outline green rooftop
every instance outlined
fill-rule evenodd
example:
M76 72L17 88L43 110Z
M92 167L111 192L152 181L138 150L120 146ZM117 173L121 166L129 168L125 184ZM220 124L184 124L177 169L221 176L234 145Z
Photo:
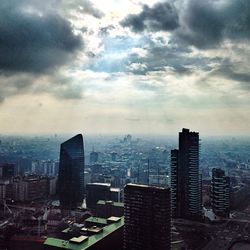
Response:
M121 220L118 221L104 227L103 226L103 230L98 233L88 237L76 239L75 237L70 240L69 241L56 238L47 238L47 239L44 243L45 246L49 246L61 249L79 250L83 250L87 249L91 246L110 234L124 225L124 217L121 217ZM107 224L107 220L102 218L98 218L96 219L101 219L106 221ZM92 218L96 218L94 217L90 217L89 219Z
M107 219L98 217L90 217L86 219L85 222L85 223L88 222L86 223L90 222L98 224L103 224L104 225L108 224Z

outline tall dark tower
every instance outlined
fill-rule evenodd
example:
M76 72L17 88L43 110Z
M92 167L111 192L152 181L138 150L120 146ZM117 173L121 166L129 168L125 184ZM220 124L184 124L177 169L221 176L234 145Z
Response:
M171 203L170 188L165 188L145 185L133 184L126 184L124 191L124 213L125 217L124 234L124 250L171 250Z
M214 168L212 171L211 192L210 199L211 197L211 204L213 211L217 216L224 217L229 217L230 209L230 179L229 177L225 175L225 171L222 171L224 170L218 168Z
M76 207L78 203L82 202L84 195L84 151L83 138L81 134L78 134L65 142L61 144L60 153L59 171L58 182L58 191L60 203L62 207L70 209Z
M171 150L171 173L172 203L172 211L173 217L179 217L189 219L195 219L200 220L202 213L202 198L201 177L199 167L199 133L195 132L190 132L189 129L183 129L179 134L179 150Z

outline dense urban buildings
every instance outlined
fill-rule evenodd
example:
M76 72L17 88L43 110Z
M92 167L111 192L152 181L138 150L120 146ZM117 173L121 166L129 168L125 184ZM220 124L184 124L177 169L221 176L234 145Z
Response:
M226 173L222 169L214 168L212 171L211 192L211 203L212 209L215 214L216 215L222 217L229 217L230 209L230 178L224 174Z
M84 202L81 207L77 206L71 209L62 208L55 193L59 167L60 147L61 143L67 140L68 136L56 135L49 136L20 137L10 136L0 136L0 160L1 166L11 165L6 175L5 168L0 176L0 249L14 250L29 249L43 249L47 247L54 249L85 249L93 249L110 245L107 249L123 249L123 229L113 231L119 223L111 223L110 217L122 217L124 210L124 184L138 182L161 187L169 186L172 180L172 190L175 178L170 178L171 166L173 176L177 175L177 168L173 168L178 163L179 149L173 150L171 155L171 149L178 148L178 138L174 137L154 136L145 136L138 138L134 136L92 136L86 135L84 149L86 157L90 155L94 147L99 156L97 163L90 163L90 157L85 158L84 173L84 185L98 183L109 187L109 194L100 200L93 200L94 207L88 208ZM202 197L204 217L201 221L196 221L191 218L185 219L172 219L171 238L171 249L194 249L209 250L238 249L243 246L247 249L249 248L250 220L250 163L249 150L250 144L248 138L220 137L209 138L202 137L202 150L199 156L199 167L202 172L203 182L203 190ZM211 187L214 167L225 170L224 176L230 177L230 217L215 214L211 205ZM99 193L93 190L92 197L96 198ZM103 230L104 234L100 228L111 226ZM80 236L86 236L89 235L87 240ZM217 199L222 197L217 195Z
M200 171L199 166L199 133L195 132L190 132L189 129L182 129L182 132L179 133L179 149L171 150L171 177L172 199L172 213L174 217L179 217L189 219L201 219L202 213L202 191L201 187L202 183Z
M124 236L124 250L167 250L171 249L171 207L170 203L171 199L170 194L170 189L168 188L159 187L135 184L126 184L124 192L124 213L125 217Z
M75 208L78 204L82 202L84 197L84 151L83 138L81 134L78 134L65 142L61 144L60 155L59 171L58 180L58 191L60 203L62 207L67 208Z

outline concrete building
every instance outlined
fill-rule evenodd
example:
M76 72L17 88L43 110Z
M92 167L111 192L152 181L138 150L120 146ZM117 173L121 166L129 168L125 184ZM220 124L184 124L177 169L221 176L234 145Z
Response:
M143 185L135 184L126 184L124 192L124 214L125 218L124 235L124 250L167 250L171 249L171 200L170 189L166 188Z
M202 215L202 181L199 166L199 133L195 132L190 132L189 129L183 129L179 134L179 149L171 150L171 180L172 198L171 196L172 204L172 213L173 217L178 217L188 219L193 219L197 220L201 219Z
M122 193L120 188L115 188L111 187L110 190L111 195L110 193L110 199L113 201L117 202L121 202L122 197Z
M212 209L215 214L216 215L222 217L229 217L230 209L230 178L224 174L226 173L222 169L214 168L212 171L211 192L211 203Z
M7 164L0 164L0 179L9 179L13 177L14 177L15 173L15 165L13 164L9 164L5 163Z
M86 185L89 183L91 183L91 173L88 171L84 171L84 186L86 190Z
M9 184L8 182L7 189L11 190L8 195L6 195L8 199L12 199L16 201L31 201L47 197L47 196L56 194L55 193L56 185L56 177L47 177L36 175L27 175L29 176L19 177L21 176L15 177Z
M88 183L86 186L86 204L88 208L95 209L96 205L98 200L110 200L111 198L110 187L111 189L111 184L107 183Z
M124 203L111 201L99 200L97 203L95 212L96 214L96 216L106 218L113 216L120 217L124 215Z

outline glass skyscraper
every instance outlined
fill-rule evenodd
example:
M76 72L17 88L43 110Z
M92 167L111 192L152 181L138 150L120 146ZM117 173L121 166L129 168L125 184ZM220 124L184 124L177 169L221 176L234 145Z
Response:
M84 149L83 138L81 134L78 134L65 142L61 144L60 153L59 171L58 182L58 192L59 196L60 204L63 208L69 208L67 209L75 208L78 204L82 202L84 198Z

